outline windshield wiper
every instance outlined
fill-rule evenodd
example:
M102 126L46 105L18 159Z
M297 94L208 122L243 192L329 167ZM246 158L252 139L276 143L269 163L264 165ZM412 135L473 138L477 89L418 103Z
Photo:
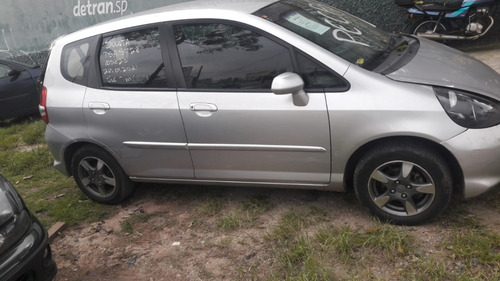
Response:
M372 70L374 69L389 57L390 54L396 50L401 52L407 49L408 45L408 41L400 34L394 34L392 32L386 46L383 50L377 52L369 59L363 64L364 69Z

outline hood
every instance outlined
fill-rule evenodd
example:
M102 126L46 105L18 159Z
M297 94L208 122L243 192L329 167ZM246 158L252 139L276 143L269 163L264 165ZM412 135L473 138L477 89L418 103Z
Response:
M403 67L387 76L389 78L397 81L460 89L490 97L495 99L500 100L500 75L494 70L480 61L462 52L439 43L422 38L418 38L420 42L420 47L415 57Z

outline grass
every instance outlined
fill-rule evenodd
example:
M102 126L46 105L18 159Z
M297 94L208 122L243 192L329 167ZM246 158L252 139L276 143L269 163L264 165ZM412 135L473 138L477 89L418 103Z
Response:
M456 276L448 270L445 262L440 261L430 258L425 258L409 266L402 275L403 275L405 280L426 281L434 281L457 280Z
M208 201L199 208L198 213L202 216L214 216L219 214L220 213L223 206L223 203L219 200L212 198L211 197Z
M272 275L271 280L336 280L334 273L330 265L328 267L323 259L321 245L318 240L304 232L308 227L315 224L321 216L321 213L314 212L311 208L302 208L287 211L281 215L280 223L271 230L265 238L272 247L273 254L276 258Z
M464 228L454 231L448 241L445 241L442 245L447 256L447 261L440 261L435 258L430 257L426 257L419 259L408 268L405 275L406 279L420 280L500 280L500 235L489 230L479 227L473 228Z
M134 229L133 224L130 220L126 220L122 222L121 223L121 230L126 233L130 233L129 234L133 233Z
M134 232L134 227L138 224L142 224L150 222L152 218L156 217L158 215L156 214L146 213L142 211L132 213L129 217L127 217L120 223L121 229L122 231L126 233L131 234Z
M447 248L451 250L454 257L461 260L465 260L474 265L481 264L491 266L500 265L500 235L484 229L466 229L454 233L451 241L447 244Z
M253 227L257 222L260 215L272 209L272 206L269 201L270 200L266 197L259 196L240 202L236 208L225 214L222 214L222 217L218 219L217 224L218 227L226 231L232 231L236 230L240 228L249 227Z
M45 124L42 122L33 122L33 123L26 124L28 125L20 132L21 134L21 138L24 143L28 145L32 145L42 143L44 142L44 140Z
M340 227L323 221L321 213L315 213L305 208L298 208L283 213L279 224L272 229L266 237L275 257L270 280L385 280L384 274L390 274L394 280L500 280L500 235L483 227L475 221L472 223L468 220L462 221L463 225L474 226L469 228L458 228L455 224L449 227L451 237L445 237L436 252L440 255L428 255L430 248L418 241L415 236L418 232L410 233L407 227L389 225L374 221L373 225L354 229L349 226Z

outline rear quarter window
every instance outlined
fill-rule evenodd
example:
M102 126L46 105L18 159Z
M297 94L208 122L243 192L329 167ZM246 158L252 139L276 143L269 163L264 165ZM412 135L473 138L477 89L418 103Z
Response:
M88 38L86 39L80 40L69 44L64 47L62 52L61 67L61 71L64 78L71 82L82 85L86 85L89 69L91 48L94 38Z

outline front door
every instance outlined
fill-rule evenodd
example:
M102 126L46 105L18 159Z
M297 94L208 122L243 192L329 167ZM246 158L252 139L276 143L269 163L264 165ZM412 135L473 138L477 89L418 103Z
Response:
M273 78L281 73L295 71L291 49L259 33L238 25L213 23L177 24L174 29L180 62L184 76L185 88L178 91L178 98L195 172L195 179L202 180L298 184L327 184L330 180L330 133L324 92L309 93L310 100L307 106L294 106L291 95L275 95L270 91Z

